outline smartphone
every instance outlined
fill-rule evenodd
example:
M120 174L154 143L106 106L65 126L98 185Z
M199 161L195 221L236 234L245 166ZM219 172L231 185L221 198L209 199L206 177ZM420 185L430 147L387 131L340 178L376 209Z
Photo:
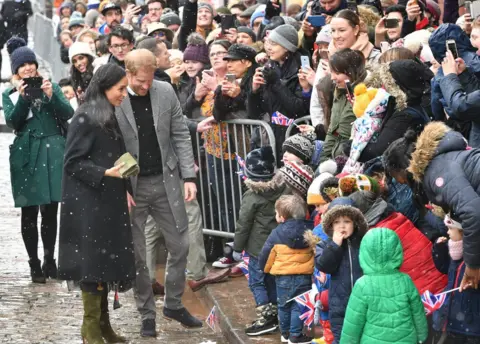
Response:
M457 59L459 57L458 52L456 45L456 44L455 40L451 39L450 39L446 41L446 46L447 50L450 50L454 58L455 59Z
M466 13L471 14L472 14L472 5L471 1L465 1L464 8L465 6Z
M358 6L356 1L354 0L347 0L347 9L348 9L358 14Z
M24 93L26 98L31 100L36 99L38 99L42 97L43 89L42 91L41 87L43 83L43 78L41 77L31 77L29 78L24 78L23 80L27 86L25 89Z
M355 99L354 98L354 92L353 87L350 81L346 79L345 84L347 92L348 95L351 100Z
M322 27L326 24L326 20L325 16L321 15L314 15L307 17L307 20L312 26L317 27Z
M327 50L321 49L323 50L319 50L319 55L320 59L324 60L328 60L329 58L329 54L328 50Z
M221 25L222 31L224 34L228 30L236 27L235 22L236 16L234 15L230 15L226 14L228 15L223 15L221 18Z
M203 72L207 74L208 74L208 75L213 77L214 76L214 72L211 70L204 70Z
M388 42L384 41L380 42L380 49L382 53L390 49L390 44Z
M236 78L235 74L228 73L227 75L226 73L226 78L228 82L233 83L235 83L236 79Z
M310 64L309 57L307 56L301 56L301 65L302 69L309 69L311 67Z
M388 29L391 28L395 28L399 27L399 19L393 18L388 18L384 20L384 27Z

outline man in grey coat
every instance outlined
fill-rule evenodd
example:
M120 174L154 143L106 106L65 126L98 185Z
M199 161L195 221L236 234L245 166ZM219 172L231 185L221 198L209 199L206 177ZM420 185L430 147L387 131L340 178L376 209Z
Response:
M202 327L202 322L195 318L182 306L181 299L185 286L185 273L189 244L188 223L184 200L189 201L195 199L196 193L194 162L191 140L178 100L170 84L153 80L157 62L154 55L149 50L139 49L131 52L127 55L125 61L128 83L128 95L116 111L116 117L121 130L127 151L138 161L140 169L139 176L131 179L135 205L132 209L131 216L137 275L135 292L137 307L142 317L141 336L156 336L155 324L156 310L146 259L145 223L149 214L163 231L168 254L165 277L165 300L163 312L164 317L178 321L186 327ZM183 197L181 183L184 183L185 197Z

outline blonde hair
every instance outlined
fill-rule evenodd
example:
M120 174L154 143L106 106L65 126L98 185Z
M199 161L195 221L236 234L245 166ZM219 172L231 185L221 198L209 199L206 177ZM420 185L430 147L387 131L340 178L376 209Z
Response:
M85 36L90 36L94 41L98 39L99 38L99 34L95 31L87 28L87 29L82 30L77 36L76 41L80 41L81 42L82 37Z
M146 49L137 49L128 53L125 58L125 67L126 71L131 73L136 74L138 70L143 69L152 70L154 71L157 67L157 63L155 55L150 51Z
M306 203L303 199L296 195L282 195L275 203L275 209L279 215L286 219L305 219L307 214L307 207Z

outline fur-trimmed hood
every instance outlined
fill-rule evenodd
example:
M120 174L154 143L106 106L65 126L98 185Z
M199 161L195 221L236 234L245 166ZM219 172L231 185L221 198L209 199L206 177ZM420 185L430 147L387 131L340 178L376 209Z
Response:
M369 228L368 224L363 214L358 209L353 206L345 205L336 205L325 213L322 218L322 224L324 232L331 238L333 237L333 223L338 217L343 216L350 218L354 224L354 233L358 233L360 237L363 237Z
M316 246L321 240L318 236L314 234L312 230L306 230L303 235L305 243L313 250Z
M278 193L283 193L286 186L280 174L276 174L271 180L267 181L254 181L250 179L245 179L245 186L253 192L257 194L270 194L275 195Z
M467 149L467 142L463 136L459 133L454 131L442 122L432 122L428 124L420 135L415 145L415 149L412 155L408 169L409 172L412 173L414 180L418 182L422 182L427 168L435 156L452 151L459 151Z
M401 111L407 108L407 96L396 83L389 69L389 64L377 64L371 72L365 81L366 87L377 88L384 88L389 94L395 98L397 110Z

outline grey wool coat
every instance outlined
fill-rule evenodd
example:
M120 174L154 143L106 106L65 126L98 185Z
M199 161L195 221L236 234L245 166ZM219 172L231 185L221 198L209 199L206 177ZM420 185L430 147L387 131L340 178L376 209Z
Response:
M187 228L188 222L183 198L181 185L185 179L196 178L191 138L177 97L171 85L165 82L154 80L150 91L154 123L162 158L163 170L163 178L170 207L179 229ZM139 154L139 147L138 132L129 97L126 97L120 107L116 107L116 117L125 143L126 149L138 162ZM131 182L135 200L136 196L137 177L132 177Z

